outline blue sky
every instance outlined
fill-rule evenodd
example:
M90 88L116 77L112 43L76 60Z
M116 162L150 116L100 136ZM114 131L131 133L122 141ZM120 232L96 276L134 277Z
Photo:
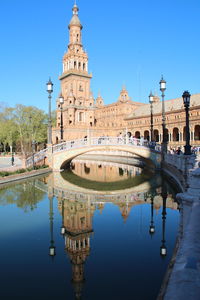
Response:
M116 101L123 84L125 84L133 101L147 102L150 90L159 92L159 81L162 73L167 82L166 99L180 97L184 90L189 90L192 94L200 92L200 0L173 0L163 1L153 0L127 1L105 0L98 1L86 0L76 0L80 10L79 16L83 26L83 44L89 54L89 69L94 75L90 86L96 99L99 89L106 104ZM59 93L60 85L58 77L62 69L62 57L68 45L68 25L72 15L73 0L0 0L0 37L1 41L0 54L0 102L4 102L11 106L20 103L27 105L33 105L47 111L48 98L45 85L50 75L54 84L54 90L52 102L52 107L55 108L55 100Z

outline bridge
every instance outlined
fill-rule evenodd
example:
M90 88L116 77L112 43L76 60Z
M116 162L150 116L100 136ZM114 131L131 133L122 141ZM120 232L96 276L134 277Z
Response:
M59 171L63 169L66 164L74 158L82 154L87 153L93 151L105 150L109 151L111 150L128 152L136 155L144 159L148 162L152 164L157 168L160 168L161 157L160 153L161 149L161 145L157 145L151 148L151 144L145 140L117 137L93 137L89 138L67 141L60 144L53 145L49 145L47 149L45 149L31 157L27 159L27 166L32 166L33 162L36 163L47 158L49 166L55 171Z
M176 252L170 266L171 270L168 274L165 281L166 285L162 286L158 299L172 300L173 299L179 300L184 299L200 299L200 273L199 269L200 253L200 246L199 242L200 238L199 222L200 212L200 156L196 155L179 155L166 153L162 165L164 172L178 184L182 192L176 196L180 203L181 212L180 225L176 248ZM152 162L156 166L160 166L161 158L159 145L152 149L147 141L124 139L109 137L68 141L58 145L50 146L42 152L35 154L35 160L36 162L47 157L49 165L55 170L61 170L65 163L79 155L92 151L107 150L117 150L132 153ZM83 191L79 192L73 189L63 190L62 186L62 182L56 175L52 191L47 191L59 198L75 199L79 199L83 196ZM95 203L102 202L102 195L92 194L85 190L84 201L89 198ZM118 190L117 193L111 194L105 197L103 202L117 201L121 201L121 194ZM136 200L135 195L135 190L126 191L127 203ZM149 191L146 185L141 187L144 192ZM32 157L27 160L27 164L32 164L33 159ZM145 195L141 193L139 198L144 199ZM53 172L54 176L56 174L60 175L60 172Z

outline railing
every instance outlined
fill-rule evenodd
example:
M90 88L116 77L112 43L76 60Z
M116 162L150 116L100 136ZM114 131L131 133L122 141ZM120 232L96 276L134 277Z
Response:
M87 139L88 138L83 139L68 141L65 142L60 144L55 145L51 148L53 153L72 149L85 147L90 146L98 146L103 145L101 146L111 145L116 146L121 145L125 145L143 147L152 149L159 152L161 151L161 147L162 146L151 143L148 141L143 139L116 137L94 137Z
M103 145L101 146L109 145L116 146L121 145L125 145L141 147L149 148L158 152L162 151L161 150L161 146L157 144L149 142L148 140L124 137L94 137L87 139L87 138L75 140L68 141L52 146L52 153L64 151L79 148L91 146L98 146ZM42 160L47 156L47 150L49 149L44 149L39 152L35 153L31 156L27 158L26 163L26 167L29 167Z
M47 155L47 149L44 149L36 153L33 153L32 156L27 158L26 161L26 167L30 167L33 166L34 168L35 163L40 162L38 161L44 160Z
M172 154L169 153L165 154L165 161L167 164L175 166L177 169L183 173L187 172L191 169L195 168L195 166L200 160L200 155L194 155L196 154L189 155L179 154L181 155L176 154Z

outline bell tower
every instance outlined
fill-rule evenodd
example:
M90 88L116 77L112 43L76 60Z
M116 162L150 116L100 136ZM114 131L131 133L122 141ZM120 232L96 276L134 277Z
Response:
M63 113L64 140L69 138L66 133L68 128L75 126L86 127L94 125L94 99L91 95L90 86L90 82L92 75L88 73L88 56L86 52L83 48L82 41L82 26L78 15L79 9L75 3L72 9L73 13L71 20L68 27L69 29L69 40L67 52L63 55L63 70L62 74L59 78L61 83L61 91L64 101L62 108ZM61 126L60 125L60 104L58 99L57 102L57 127Z

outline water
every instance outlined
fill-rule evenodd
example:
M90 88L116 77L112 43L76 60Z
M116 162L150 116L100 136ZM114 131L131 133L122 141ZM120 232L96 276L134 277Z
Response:
M1 267L0 278L1 285L0 294L0 299L88 299L124 299L147 300L156 299L160 287L174 248L179 221L179 212L174 201L176 192L166 180L131 166L120 166L102 163L99 169L99 163L89 163L75 162L71 171L66 171L61 174L57 173L48 176L14 184L0 189L0 263ZM167 255L162 257L159 252L162 244L163 251L167 248ZM53 255L55 246L55 256L50 256L50 247ZM149 229L155 229L155 233L150 234ZM65 234L61 234L62 226Z

